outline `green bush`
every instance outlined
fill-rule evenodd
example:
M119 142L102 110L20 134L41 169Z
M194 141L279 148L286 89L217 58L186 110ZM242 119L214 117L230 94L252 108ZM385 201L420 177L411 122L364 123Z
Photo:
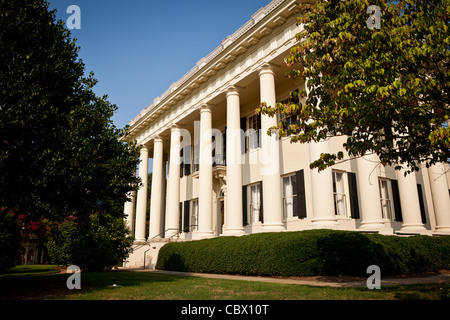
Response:
M410 272L426 272L450 268L450 237L440 237L417 236L409 237L387 236L376 234L366 234L348 231L318 230L308 230L297 232L265 233L255 234L239 237L221 237L212 239L179 243L170 243L161 248L156 268L177 271L236 274L259 276L305 276L338 275L365 276L367 267L371 265L379 265L383 275L403 274Z
M128 255L131 249L132 239L129 235L122 218L114 218L106 216L95 215L86 221L79 221L76 219L68 219L57 228L50 233L47 249L51 260L53 264L69 266L70 265L77 265L84 271L99 271L109 269L122 262Z

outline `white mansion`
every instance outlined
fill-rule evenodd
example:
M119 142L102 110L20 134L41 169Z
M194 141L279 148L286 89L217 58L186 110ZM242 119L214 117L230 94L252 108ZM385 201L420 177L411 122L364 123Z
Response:
M345 161L321 172L309 168L310 163L318 158L321 153L341 151L345 137L334 138L318 143L305 144L291 143L289 137L279 140L266 134L268 129L277 124L277 117L255 115L255 110L262 101L272 106L287 99L291 91L304 88L305 82L287 79L285 74L289 69L283 61L295 43L295 35L303 27L296 24L299 0L273 0L270 4L256 12L248 22L232 35L228 37L213 51L130 122L130 135L124 138L128 141L136 140L141 147L139 172L143 185L136 194L131 195L133 201L125 203L125 212L130 228L134 231L136 244L134 253L130 256L127 266L153 266L160 247L169 241L183 241L230 235L242 235L260 232L295 231L316 228L328 228L390 234L450 234L450 208L448 164L439 165L405 176L404 172L381 166L374 155ZM147 194L147 181L149 157L153 158L151 194ZM150 201L150 218L147 222L147 201Z

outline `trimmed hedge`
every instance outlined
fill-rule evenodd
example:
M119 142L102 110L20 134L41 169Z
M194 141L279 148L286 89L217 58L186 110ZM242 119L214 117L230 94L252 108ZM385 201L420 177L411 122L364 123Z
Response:
M294 232L263 233L237 237L220 237L211 239L178 243L169 243L162 247L159 253L156 268L165 270L206 273L235 274L258 276L313 276L336 275L365 276L368 265L378 265L381 269L382 276L415 272L430 272L442 269L450 269L450 237L413 236L409 237L387 236L376 234L366 234L357 232L328 230L323 229Z

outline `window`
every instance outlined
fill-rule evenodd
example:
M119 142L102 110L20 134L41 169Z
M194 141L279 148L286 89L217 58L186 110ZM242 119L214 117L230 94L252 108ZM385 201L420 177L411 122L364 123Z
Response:
M193 199L195 200L191 200L191 210L192 208L191 215L191 231L198 230L198 209L199 211L198 203L198 199Z
M198 172L199 170L199 154L200 152L199 147L199 143L197 143L192 147L194 148L193 153L193 172Z
M286 121L285 122L285 131L288 127L289 126L299 122L296 115L293 115L289 116L285 114L284 114L280 111L277 112L278 122ZM299 102L298 93L298 89L293 91L290 95L290 97L280 102L280 103L284 105L295 104L293 103L298 104Z
M298 211L297 187L296 175L291 175L289 176L283 177L283 209L284 219L290 218L296 216Z
M384 179L379 179L379 186L380 198L382 213L382 217L391 221L393 220L391 209L391 203L389 195L388 184L388 180Z
M338 215L346 217L347 216L346 203L346 197L344 185L344 173L342 172L334 171L332 172L333 184L334 204L335 210L335 214Z
M250 221L253 222L257 222L262 221L261 214L261 183L249 186L250 192Z
M226 164L226 131L220 135L214 136L212 137L213 159L213 166L225 166Z
M253 115L248 118L248 146L249 150L253 150L254 149L259 148L260 144L259 137L259 131L261 128L261 119L260 115Z

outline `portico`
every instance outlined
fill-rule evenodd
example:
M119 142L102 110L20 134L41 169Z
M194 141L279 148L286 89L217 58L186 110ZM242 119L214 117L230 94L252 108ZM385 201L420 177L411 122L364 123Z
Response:
M287 79L284 74L289 70L283 60L295 42L294 36L303 28L296 25L297 0L275 0L255 14L249 22L228 38L217 48L130 122L130 134L125 139L136 140L141 146L139 173L143 185L124 207L130 228L134 228L136 243L146 244L175 240L192 240L223 236L239 236L256 232L277 232L324 228L387 233L450 234L450 209L448 164L444 164L406 176L390 167L379 166L376 157L368 154L361 158L346 161L320 172L309 169L309 163L325 152L341 150L345 137L335 138L307 145L291 144L288 137L280 139L267 135L269 128L277 125L280 115L272 117L254 114L261 101L271 105L288 100L290 91L304 89L305 83ZM147 175L150 170L153 174L150 194L147 194ZM146 220L147 201L150 201L150 219ZM149 156L154 161L148 168Z

